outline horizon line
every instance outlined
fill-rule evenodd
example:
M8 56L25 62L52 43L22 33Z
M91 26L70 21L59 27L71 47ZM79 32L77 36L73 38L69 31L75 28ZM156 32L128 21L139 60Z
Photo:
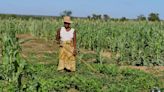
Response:
M4 15L2 14L7 15L11 15L24 16L31 16L44 17L59 17L62 15L53 15L39 14L26 14L12 13L1 13L0 11L0 14ZM143 15L147 18L149 17L143 14L139 14L141 15L136 16L136 18L130 18L125 16L119 17L112 17L108 14L96 14L95 12L96 15L102 15L100 16L107 15L111 18L119 19L124 17L128 19L137 19L138 16ZM82 16L77 16L76 14L76 16L72 14L71 16L73 17L86 18L89 16L92 17L93 14L94 14L94 13L90 15ZM159 15L160 20L164 20L162 17L161 19ZM160 15L159 12L158 14ZM153 11L152 13L154 13Z

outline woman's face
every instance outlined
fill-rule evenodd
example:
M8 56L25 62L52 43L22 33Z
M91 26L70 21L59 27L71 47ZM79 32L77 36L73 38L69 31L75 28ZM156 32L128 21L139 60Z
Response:
M64 22L64 27L66 28L70 28L70 23Z

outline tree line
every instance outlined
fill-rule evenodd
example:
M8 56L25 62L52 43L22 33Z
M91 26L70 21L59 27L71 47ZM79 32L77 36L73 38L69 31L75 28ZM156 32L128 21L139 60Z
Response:
M136 16L138 17L135 19L129 19L125 17L119 18L111 18L109 15L105 14L104 15L98 14L99 15L93 14L92 16L88 16L87 18L92 19L97 19L110 20L117 20L124 21L133 20L144 21L148 20L149 21L160 21L160 18L158 13L151 13L147 16L149 17L147 17L143 15Z
M129 19L125 17L119 18L113 18L111 17L107 14L102 14L104 15L98 14L93 14L90 16L85 17L85 18L92 19L96 20L99 19L107 21L107 20L120 21L136 20L139 21L148 21L146 20L151 21L159 21L161 20L158 13L151 13L147 16L149 17L147 17L143 15L136 16L138 17L135 19ZM41 16L27 15L23 15L9 14L0 14L0 18L2 19L9 18L18 18L25 19L27 20L33 18L31 19L36 19L40 20L45 18L58 19L62 17L68 15L66 16L70 16L72 15L72 11L68 10L66 10L62 12L61 11L60 16ZM78 17L73 17L76 18Z

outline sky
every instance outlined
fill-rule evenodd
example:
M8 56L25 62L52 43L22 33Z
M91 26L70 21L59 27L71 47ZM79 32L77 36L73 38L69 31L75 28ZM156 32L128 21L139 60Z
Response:
M74 16L85 17L89 15L96 14L107 14L112 17L117 18L125 17L130 18L135 18L140 15L142 14L146 16L152 12L157 13L159 13L161 19L164 19L164 0L0 0L0 13L14 14L33 15L45 15L56 16L60 15L62 11L67 10L71 10L73 14L72 15Z

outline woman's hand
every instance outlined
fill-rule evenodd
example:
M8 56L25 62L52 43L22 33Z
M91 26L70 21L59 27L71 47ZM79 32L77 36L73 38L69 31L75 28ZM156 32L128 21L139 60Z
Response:
M77 54L77 53L76 49L74 49L73 54L75 57Z
M60 41L56 41L56 44L60 44Z

